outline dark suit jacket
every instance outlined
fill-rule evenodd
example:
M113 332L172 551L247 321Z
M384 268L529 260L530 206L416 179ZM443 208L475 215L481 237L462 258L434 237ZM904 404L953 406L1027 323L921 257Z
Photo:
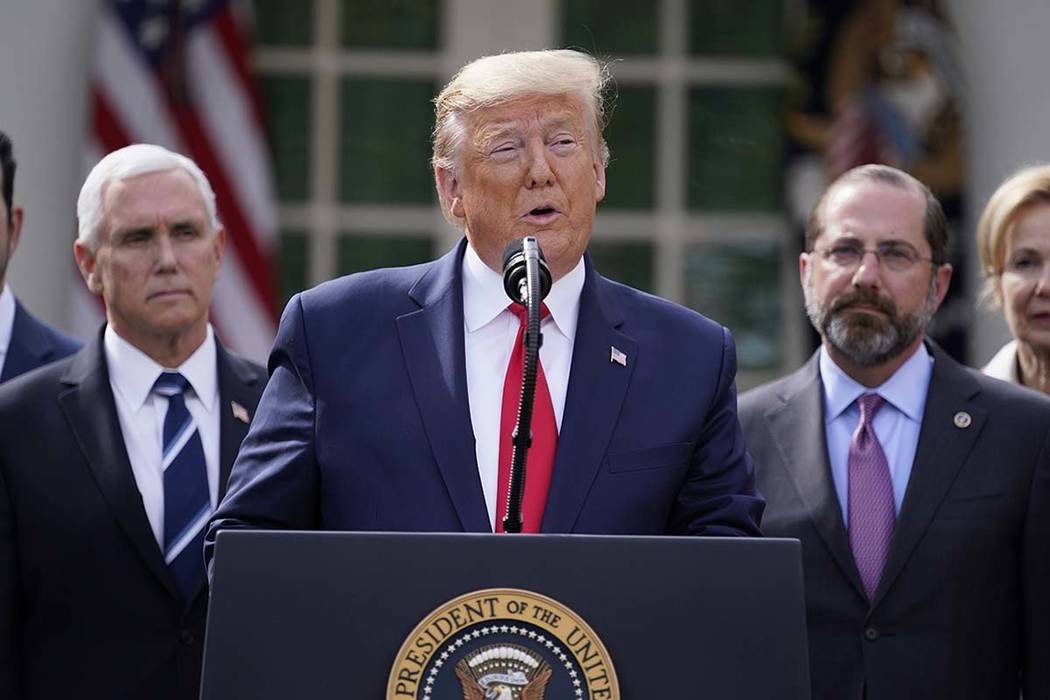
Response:
M768 536L800 538L803 549L813 700L862 700L865 684L867 700L938 699L1017 700L1022 684L1026 699L1050 699L1050 575L1050 401L1041 395L989 378L960 365L931 343L934 364L916 455L881 582L871 606L864 595L833 486L825 438L823 392L816 356L791 376L743 394L739 411L763 496L769 501L762 527Z
M197 699L207 596L202 577L197 597L187 607L181 603L146 516L123 441L100 336L77 355L18 378L0 387L0 562L0 697L26 700L70 698L192 700ZM218 377L220 396L220 493L248 426L232 415L231 400L253 412L266 380L263 369L218 348Z
M46 325L28 313L16 299L16 307L11 339L0 375L0 383L4 382L31 370L66 357L78 351L81 346L79 342Z
M378 531L491 531L479 477L465 375L461 266L465 242L441 259L418 266L351 275L295 296L285 311L270 360L271 378L209 534L227 526ZM735 413L735 350L727 330L691 311L600 277L587 262L562 424L542 532L757 535L761 506ZM626 367L610 360L612 346L626 354Z

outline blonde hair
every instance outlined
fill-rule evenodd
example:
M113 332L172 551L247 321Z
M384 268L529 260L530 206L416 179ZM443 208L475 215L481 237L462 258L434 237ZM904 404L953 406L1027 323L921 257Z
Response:
M999 293L999 281L1005 265L1006 243L1020 214L1035 203L1050 203L1050 165L1032 165L1022 169L1003 182L990 198L980 218L977 229L977 245L981 262L982 273L985 281L981 299L1001 305Z
M461 68L435 99L435 125L433 133L432 166L457 174L463 144L467 136L465 114L536 95L574 95L579 99L592 132L596 157L605 167L609 159L609 149L602 135L605 119L603 92L611 79L608 63L580 51L564 49L508 53L482 57ZM438 187L439 198L446 216L450 216L448 207Z

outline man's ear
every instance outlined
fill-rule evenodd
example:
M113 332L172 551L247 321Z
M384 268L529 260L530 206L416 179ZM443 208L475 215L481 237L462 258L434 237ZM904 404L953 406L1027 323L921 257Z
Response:
M436 165L434 169L435 179L440 198L446 205L449 212L456 218L465 218L460 184L454 173L450 170Z
M95 255L89 248L87 244L78 239L74 241L73 249L75 261L88 288L91 292L97 295L102 295L102 284L97 264L97 259Z
M11 211L8 250L8 259L13 255L20 239L20 235L24 221L24 211L22 207L14 206Z
M599 159L594 162L594 166L596 181L596 203L601 202L604 198L606 190L606 178L605 167Z
M952 265L948 263L943 263L935 269L934 273L935 277L935 290L937 308L939 308L948 292L953 271Z
M220 226L216 232L213 247L213 253L216 259L216 268L217 272L216 277L218 276L218 271L221 265L227 240L227 235L224 227Z

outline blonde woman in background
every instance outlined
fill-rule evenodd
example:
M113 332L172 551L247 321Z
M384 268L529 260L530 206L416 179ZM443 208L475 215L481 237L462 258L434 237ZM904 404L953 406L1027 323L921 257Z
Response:
M978 225L978 245L985 282L985 297L1003 312L1014 340L1003 347L982 370L985 374L1050 394L1050 165L1037 165L1020 170L1004 182L990 198Z

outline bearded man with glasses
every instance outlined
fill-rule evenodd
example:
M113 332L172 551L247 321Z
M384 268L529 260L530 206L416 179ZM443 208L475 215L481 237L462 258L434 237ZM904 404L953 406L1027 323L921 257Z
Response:
M847 172L827 189L811 214L799 267L807 314L823 340L819 351L796 373L742 395L739 414L767 508L762 527L768 536L797 538L802 542L813 700L968 699L1050 697L1050 672L1045 661L1050 639L1050 399L986 377L955 362L924 334L947 291L953 270L946 261L950 238L941 205L923 183L894 168L870 164Z

